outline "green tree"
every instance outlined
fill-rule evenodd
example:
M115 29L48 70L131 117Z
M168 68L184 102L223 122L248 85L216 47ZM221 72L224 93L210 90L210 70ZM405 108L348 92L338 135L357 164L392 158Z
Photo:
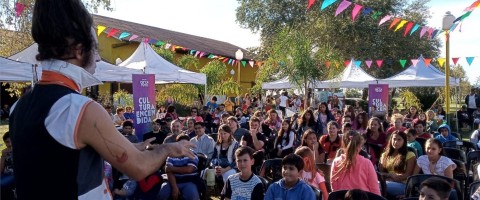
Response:
M387 23L379 27L378 24L379 18L373 19L371 14L363 17L361 13L354 23L351 19L351 7L335 18L335 10L340 1L322 11L318 8L322 1L317 1L311 9L306 11L308 1L302 0L236 0L240 3L236 11L237 20L242 26L260 34L263 46L257 50L260 59L267 59L272 52L272 48L275 44L277 35L282 34L283 29L296 29L312 42L312 46L330 46L339 53L339 57L346 59L354 58L362 60L371 59L384 59L384 63L380 71L377 67L368 68L364 65L360 66L377 78L385 78L395 74L403 69L397 60L418 58L421 54L428 58L437 57L439 53L439 40L420 39L418 35L403 37L403 30L395 32L388 30ZM380 17L389 14L419 23L424 24L430 16L426 4L429 0L386 0L384 1L362 1L362 5L382 13Z
M199 72L206 74L207 78L207 94L215 94L222 95L229 94L234 93L232 94L238 95L240 91L240 87L238 83L233 80L233 78L228 78L227 66L222 62L218 60L212 60L203 67Z

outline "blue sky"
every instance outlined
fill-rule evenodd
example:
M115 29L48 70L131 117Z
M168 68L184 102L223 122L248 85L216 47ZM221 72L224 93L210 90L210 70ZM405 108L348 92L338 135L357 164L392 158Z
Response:
M112 0L114 12L100 10L98 14L119 19L153 26L161 28L224 41L244 48L260 45L259 35L254 33L247 29L242 29L238 23L236 23L235 10L238 5L237 0L185 0L181 1L177 0L161 0L157 1L145 0ZM462 32L456 31L451 34L450 42L451 46L450 53L451 57L461 57L458 64L462 65L467 73L470 82L475 81L480 75L480 26L478 26L480 19L480 8L477 8L469 17L465 19L462 28ZM429 21L429 26L436 28L441 28L442 18L446 11L451 11L453 15L457 17L462 15L464 9L476 0L431 0L429 5L432 18ZM470 57L477 56L470 67L464 57ZM441 57L445 57L445 48L443 45ZM438 37L442 38L442 43L444 46L444 33Z

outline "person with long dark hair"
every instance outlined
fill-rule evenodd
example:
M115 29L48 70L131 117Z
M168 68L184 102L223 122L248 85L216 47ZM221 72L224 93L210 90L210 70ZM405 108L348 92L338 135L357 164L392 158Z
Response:
M314 154L315 163L324 163L325 159L325 153L322 147L323 146L319 144L318 139L314 130L310 129L308 129L303 135L301 141L301 145L298 147L305 146L306 146L311 149Z
M317 123L315 121L314 114L313 116L313 111L309 110L305 110L301 116L301 119L298 120L298 123L296 127L293 128L297 131L297 136L299 136L301 138L303 134L306 130L311 129L315 131L315 133L318 129Z
M293 130L291 128L290 121L286 119L284 119L281 125L281 128L279 132L275 141L274 146L276 148L276 152L275 155L280 158L282 158L291 153L293 153L293 143L295 139L295 134Z
M448 157L444 156L443 151L443 147L442 143L438 140L433 138L431 138L426 141L425 145L426 155L421 156L417 159L417 163L415 167L414 174L418 174L421 170L425 174L429 174L445 176L453 179L453 172L457 165Z
M327 103L323 102L318 106L318 109L314 112L314 116L317 123L318 132L317 133L317 137L319 137L325 134L327 134L328 130L327 129L327 123L331 121L334 121L335 119L328 108L328 107Z
M404 194L405 186L405 182L408 177L412 175L415 167L416 157L414 153L408 150L407 145L407 137L406 133L398 131L394 131L392 134L384 152L382 154L380 161L379 169L382 174L387 180L387 199L394 199Z

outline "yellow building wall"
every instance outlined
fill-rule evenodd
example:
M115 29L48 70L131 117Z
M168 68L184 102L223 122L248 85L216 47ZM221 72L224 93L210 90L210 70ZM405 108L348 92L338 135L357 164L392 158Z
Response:
M115 64L115 60L119 58L123 61L132 55L137 48L139 44L136 42L124 42L112 37L107 38L105 33L103 33L98 37L99 42L99 46L100 52L101 57L108 62ZM248 92L250 88L254 85L256 73L258 69L258 66L254 66L253 69L247 62L246 67L240 66L240 80L241 90L240 94L244 94ZM237 63L235 66L227 65L228 71L228 76L233 76L229 73L233 69L236 73L233 75L234 80L237 80L238 70ZM99 87L99 91L101 94L111 90L111 83L105 83ZM204 66L213 59L203 57L199 61L200 68ZM175 59L177 59L184 54L175 54ZM200 70L194 69L189 69L189 70L198 72ZM233 96L231 93L229 96Z

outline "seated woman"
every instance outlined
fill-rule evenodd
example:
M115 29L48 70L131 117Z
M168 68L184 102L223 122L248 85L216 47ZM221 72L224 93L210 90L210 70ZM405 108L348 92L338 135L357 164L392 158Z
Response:
M445 176L453 179L453 171L456 167L455 163L451 159L447 157L443 156L443 148L442 143L438 140L433 138L429 138L425 143L426 155L421 156L417 159L417 163L415 167L414 174L419 174L420 170L425 174L429 174Z
M273 132L278 132L278 130L280 130L282 121L278 115L278 113L274 110L272 109L267 112L267 118L263 123L267 125Z
M337 150L341 148L342 142L341 136L338 135L338 125L335 121L331 121L327 124L328 134L321 136L320 141L319 141L325 151L326 155L327 163L331 163L335 157Z
M403 132L407 129L404 125L403 127L404 119L403 121L404 116L400 114L394 114L391 118L391 125L387 130L386 132L388 137L390 135L395 131L398 131Z
M414 152L408 151L407 144L407 135L403 132L398 131L394 131L392 134L385 151L382 155L380 161L379 169L380 171L387 181L387 199L395 199L399 197L404 195L405 186L405 182L408 177L412 175L414 170L416 158Z
M299 148L302 146L306 146L311 149L314 153L314 157L315 163L324 163L325 159L325 153L322 147L318 142L318 140L316 136L316 132L314 130L310 129L309 129L302 135L301 145Z
M355 120L353 124L353 130L354 130L360 133L364 133L366 130L368 126L368 116L366 112L360 112L355 118Z
M347 149L347 146L350 142L353 137L353 136L361 134L355 131L351 130L351 131L345 133L342 137L342 144L341 148L337 150L336 155L336 157L338 157L345 153ZM370 159L371 156L365 151L363 150L364 149L360 150L359 154L364 157L368 159Z
M223 182L227 182L226 181L228 177L236 172L235 152L239 145L239 143L233 138L231 129L228 125L224 124L219 127L218 134L218 138L215 146L213 155L211 165L215 167L217 176L223 176Z
M278 132L278 136L276 137L274 145L276 149L274 149L275 154L272 156L282 158L291 153L293 153L293 143L295 139L295 135L292 129L291 130L290 121L286 119L282 122L281 126L281 130Z
M377 165L379 157L380 157L381 151L383 149L387 139L386 134L384 133L382 124L379 118L375 117L372 117L369 121L367 129L364 135L366 139L366 143L367 143L365 151L370 155L371 155L371 159L375 166L376 165Z
M363 137L359 134L357 134L352 136L352 138L346 146L345 153L338 157L333 160L332 164L332 168L330 180L332 189L332 191L345 190L355 189L359 189L381 195L376 172L373 165L370 160L367 159L360 155L359 154L365 141Z
M313 111L309 110L305 110L301 117L293 128L296 130L298 136L302 137L302 136L306 130L307 131L309 129L313 129L316 133L318 129L318 128L313 115Z

